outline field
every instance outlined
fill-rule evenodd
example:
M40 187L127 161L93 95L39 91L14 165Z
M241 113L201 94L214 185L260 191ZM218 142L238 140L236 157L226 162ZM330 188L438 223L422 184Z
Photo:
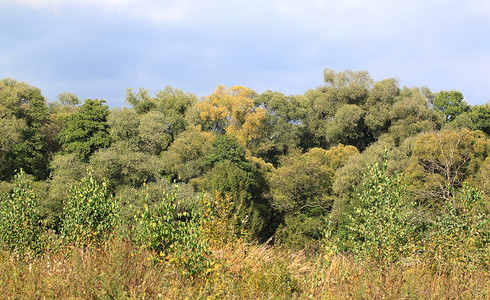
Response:
M195 277L183 275L181 269L173 262L155 263L150 259L151 253L142 251L118 237L99 248L86 251L70 248L68 254L60 250L48 252L42 257L26 261L17 260L4 251L0 255L0 292L3 298L19 299L48 298L106 298L217 299L347 299L486 299L490 298L490 277L487 271L476 269L469 273L455 268L443 273L435 272L422 263L377 265L368 261L358 262L351 258L340 255L331 256L319 254L308 257L303 251L295 252L264 245L255 245L239 242L224 244L210 253L211 265L201 274Z

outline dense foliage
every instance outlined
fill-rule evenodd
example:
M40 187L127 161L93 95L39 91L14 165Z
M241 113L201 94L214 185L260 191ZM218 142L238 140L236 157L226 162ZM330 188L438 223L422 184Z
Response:
M425 265L427 272L488 271L490 256L490 104L470 106L459 91L432 92L426 87L400 87L396 79L373 80L367 71L337 71L325 69L324 84L301 95L285 95L271 90L260 94L242 86L218 87L214 93L201 99L192 94L167 86L152 97L147 89L127 90L126 100L130 107L109 109L103 100L81 100L71 92L61 93L58 100L48 104L38 88L10 79L0 80L0 248L21 258L34 258L46 251L81 248L90 252L111 242L128 243L132 256L144 255L154 264L176 267L183 276L219 281L216 271L233 269L234 258L221 256L226 250L239 256L237 248L264 242L278 251L300 251L309 258L342 255L383 266ZM299 283L280 268L289 291L282 296L292 296Z

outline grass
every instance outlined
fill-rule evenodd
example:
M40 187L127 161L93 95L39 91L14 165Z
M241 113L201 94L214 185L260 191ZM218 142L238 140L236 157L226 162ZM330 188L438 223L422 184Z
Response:
M0 252L0 297L16 299L54 298L61 299L73 298L148 299L283 299L438 299L490 299L490 276L487 270L479 269L470 272L454 269L450 272L438 273L422 264L406 266L395 264L381 266L371 262L358 262L350 257L317 255L309 256L302 251L296 252L266 245L256 245L243 242L226 243L211 251L209 268L195 278L184 276L177 266L171 263L155 264L149 260L150 252L140 251L128 242L116 238L100 248L89 251L71 248L68 255L63 251L52 251L39 258L21 262L5 252Z

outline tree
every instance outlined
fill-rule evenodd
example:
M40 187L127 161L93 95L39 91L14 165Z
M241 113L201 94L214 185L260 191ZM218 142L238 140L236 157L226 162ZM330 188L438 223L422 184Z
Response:
M81 104L81 101L79 97L74 94L70 92L63 92L58 95L58 99L61 104L63 105L74 106Z
M267 226L272 218L270 208L263 194L265 188L262 184L261 175L259 171L247 159L244 147L235 139L224 134L216 135L216 137L212 144L213 148L207 156L205 160L205 167L207 171L202 179L204 189L210 192L216 192L227 197L230 197L233 202L233 206L232 210L238 217L236 224L238 231L245 229L252 236L256 238L263 238L264 231L268 230Z
M440 114L429 108L429 103L432 98L432 93L426 88L410 88L404 87L401 91L395 102L391 107L389 112L390 116L390 126L388 130L389 133L395 141L396 145L400 145L406 138L420 134L418 133L439 129L441 128L442 119Z
M43 233L43 227L39 216L38 205L39 200L37 195L33 191L31 187L31 183L26 177L22 169L15 175L15 186L12 192L7 197L0 199L0 244L3 248L7 248L10 253L17 253L22 260L31 255L36 255L41 253L44 249L45 236Z
M121 108L123 109L111 109L108 118L108 123L110 130L110 134L111 138L114 142L123 141L137 147L139 146L139 132L140 120L134 109Z
M272 203L275 207L284 212L289 213L297 213L303 210L307 211L311 208L319 208L323 211L328 211L331 207L333 199L333 192L332 187L335 171L340 168L347 162L349 157L353 155L358 154L358 150L352 146L345 146L341 144L328 150L317 148L310 149L310 151L303 154L296 152L282 158L280 167L272 171L268 180L273 198Z
M423 201L430 205L440 206L445 202L451 202L454 206L457 192L462 186L465 180L469 179L476 175L480 167L490 152L490 141L479 131L473 132L465 129L459 132L447 130L423 134L419 136L414 146L412 157L412 164L407 168L406 172L410 179L413 187Z
M350 156L358 153L357 149L352 146L339 145L328 150L313 148L308 152L303 154L296 152L284 157L280 160L281 166L271 172L268 181L272 195L271 204L282 213L284 220L283 227L277 230L277 241L291 247L302 248L308 245L315 248L324 228L323 220L331 210L334 202L334 197L332 187L335 171L344 165Z
M385 79L374 84L364 105L365 117L365 123L372 135L376 138L387 132L390 125L390 110L400 92L397 79Z
M254 99L255 105L265 109L266 115L265 128L267 140L272 143L273 147L265 147L262 156L275 163L277 162L274 156L287 154L289 150L300 147L303 137L304 129L304 125L301 120L305 118L306 110L304 106L304 101L302 96L286 96L279 92L266 91Z
M164 113L155 110L147 113L141 117L138 129L139 135L139 148L143 151L150 154L159 155L161 152L166 150L174 140L174 133L172 129L172 124L165 115Z
M128 89L126 93L126 101L131 104L138 115L144 115L152 111L157 111L164 115L168 129L168 132L171 132L174 138L180 133L184 131L186 127L193 124L195 116L194 109L197 103L197 97L191 93L187 93L180 89L175 89L170 86L166 86L164 90L157 92L155 97L150 97L148 89L140 88L138 93L135 94L131 89Z
M229 161L235 164L243 170L249 171L251 167L250 163L247 161L245 148L234 138L225 134L217 134L212 143L213 148L210 153L206 157L205 164L208 170L220 163L224 161Z
M305 154L297 153L293 153L281 159L281 166L273 171L270 176L269 181L273 197L272 204L281 211L294 214L304 210L308 210L312 208L319 208L323 210L329 210L331 205L331 199L328 197L331 196L333 176L335 171L329 166L326 157L326 150L319 148L314 148Z
M234 138L244 146L247 147L252 145L254 141L260 140L264 134L265 113L263 109L254 105L253 99L256 95L255 91L239 86L234 86L227 89L220 85L213 94L209 96L202 102L198 106L201 112L200 115L202 120L203 128L220 133L225 133Z
M353 145L362 150L366 148L373 139L367 131L367 128L364 121L364 113L362 109L356 105L351 104L347 104L340 107L337 111L332 121L327 124L325 134L328 145L341 143L351 145Z
M425 262L429 267L437 270L437 272L449 272L456 269L460 272L473 272L478 265L484 268L489 268L490 254L488 250L490 245L490 220L488 216L490 212L490 208L487 201L481 191L465 183L459 192L456 197L456 202L451 201L447 201L443 204L444 208L444 213L431 216L427 236L418 243L418 247L425 250L423 257Z
M490 136L490 101L485 104L481 105L476 105L472 107L470 112L468 114L471 119L473 123L473 125L472 129L475 130L480 130L484 132L487 136Z
M93 176L91 172L77 185L72 186L63 207L63 224L61 230L61 235L64 240L77 246L83 247L102 242L110 236L117 225L118 217L118 213L115 199L113 198L108 189L106 182L98 183Z
M180 181L188 182L190 180L202 176L204 171L206 158L212 149L212 142L214 138L212 133L200 131L200 127L195 127L187 130L180 134L178 138L174 142L167 151L162 152L161 156L167 170L169 172Z
M81 102L80 98L74 94L70 92L63 92L58 95L57 100L49 103L48 105L50 113L59 116L67 115L76 112Z
M397 147L395 141L388 133L381 136L378 140L367 148L361 153L355 153L349 156L343 165L336 170L333 186L333 191L336 196L333 205L331 213L329 215L329 221L333 230L336 230L339 236L348 235L348 233L344 230L349 222L346 216L353 213L353 202L357 195L356 187L361 186L368 177L359 175L366 171L366 166L376 163L381 164L386 163L386 168L385 173L390 176L394 176L397 173L402 173L411 163L410 158L413 147L413 143L410 139L406 139L403 144Z
M350 70L339 72L329 69L324 70L324 85L314 90L310 90L305 93L305 105L307 112L304 122L308 130L311 147L318 147L327 148L346 141L338 138L343 128L357 131L356 135L361 136L368 136L364 123L364 112L361 107L364 105L369 95L369 90L372 88L373 82L368 72L364 71L354 72ZM361 138L363 142L353 144L357 146L365 147L365 139ZM352 116L344 114L351 109Z
M108 185L112 190L121 185L129 185L138 188L147 182L156 182L162 175L164 170L162 161L159 156L142 152L132 145L123 141L119 141L106 148L99 149L91 156L90 161L93 168L93 174L100 180L104 179L108 181Z
M355 104L362 105L368 96L369 89L372 87L373 81L370 75L367 71L358 71L356 72L349 70L338 72L331 69L325 69L323 73L325 84L322 90L329 95L329 98L336 103L343 104Z
M60 229L63 206L63 202L67 197L71 187L72 186L80 182L87 173L88 163L82 162L77 159L77 154L73 153L68 154L58 154L54 157L49 166L51 171L50 179L48 180L49 186L49 197L45 198L46 214L45 219L48 221L48 226L56 230Z
M106 147L110 145L109 126L107 122L107 118L109 114L108 106L104 105L105 100L97 100L87 99L76 113L66 116L63 120L65 126L61 131L58 136L61 142L64 153L76 153L79 160L84 162L88 162L90 156L98 149Z
M49 136L46 132L50 122L46 101L40 90L23 82L18 82L12 79L7 79L0 80L0 133L2 136L0 143L0 180L8 180L12 178L14 174L14 170L23 168L26 173L34 175L38 179L44 179L48 177L49 146L51 142Z
M435 109L441 112L444 116L446 122L452 121L459 115L465 112L469 111L470 107L464 100L462 93L458 91L441 91L434 99L432 103Z

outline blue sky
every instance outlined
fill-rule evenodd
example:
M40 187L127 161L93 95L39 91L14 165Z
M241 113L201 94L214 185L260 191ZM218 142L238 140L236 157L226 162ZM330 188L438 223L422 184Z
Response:
M242 85L260 92L273 90L288 94L302 94L308 89L322 85L322 71L326 68L337 70L367 70L375 80L396 77L402 86L427 86L434 92L442 90L460 90L471 105L482 104L490 100L490 0L324 0L190 0L168 1L142 0L0 0L0 78L10 77L37 86L50 101L54 101L60 92L71 91L82 99L98 98L107 100L111 107L122 106L126 89L144 87L154 93L168 85L194 93L199 97L211 94L219 83L226 86Z

